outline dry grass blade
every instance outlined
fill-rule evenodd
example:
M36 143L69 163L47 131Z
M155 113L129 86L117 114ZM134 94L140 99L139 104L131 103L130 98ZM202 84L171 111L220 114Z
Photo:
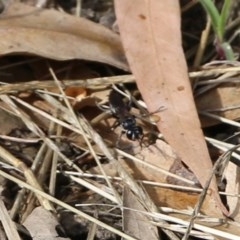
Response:
M158 166L155 166L138 158L119 149L116 149L120 156L123 156L130 160L135 161L137 163L139 163L147 167L148 167L153 170L163 174L182 181L186 183L191 185L195 185L195 182L185 178L177 175L177 174L172 173Z
M133 192L129 189L128 185L124 187L123 198L123 207L124 205L123 214L123 228L126 233L131 233L131 235L137 237L135 238L141 239L143 235L146 239L158 240L159 238L158 230L149 220L148 216L145 215L140 212L145 210L144 209L143 205L139 202L137 196L133 194ZM136 211L131 211L133 209Z
M47 137L46 136L40 128L33 122L32 122L30 117L25 113L21 110L17 108L17 107L9 97L5 95L1 95L0 98L11 106L12 110L20 117L29 129L30 130L38 136L54 151L70 166L71 166L77 170L77 171L82 172L81 169L74 164L73 164L71 160L67 158L64 154L61 153L59 149L53 141ZM29 107L30 109L32 108L30 104L28 104L21 100L17 98L12 96L13 99L25 106ZM54 117L48 114L44 114L44 113L45 112L41 111L44 115L48 115L51 120L58 122ZM64 126L67 124L63 124ZM38 110L35 108L34 108L34 109Z
M208 18L206 26L203 32L202 33L200 42L195 59L193 65L195 68L200 66L201 61L202 63L202 58L205 50L207 46L207 42L211 28L211 22L210 18Z
M240 239L239 235L232 234L227 232L216 229L203 225L196 223L194 223L194 227L195 229L203 232L203 233L212 235L228 240L226 239L233 240L238 240ZM172 222L182 226L182 227L186 226L185 227L189 226L189 221L183 220L182 219L166 215L164 215L160 213L156 213L154 217L156 218L163 219L161 220ZM219 220L219 223L221 223L221 220ZM186 231L185 228L184 230Z
M120 203L122 202L121 198L118 193L113 186L107 177L106 173L105 172L102 167L101 162L100 164L99 158L95 152L86 134L87 132L81 124L81 123L74 112L71 105L68 100L62 88L60 83L56 77L52 69L51 68L49 69L54 79L56 84L58 87L61 93L65 103L68 109L70 116L72 116L73 121L75 126L83 133L82 135L90 151L102 173L105 177L105 179L109 187L112 191L114 193L115 197L114 201ZM82 180L81 181L82 183Z
M130 186L131 190L135 192L143 202L146 208L150 211L157 211L157 209L152 202L149 197L144 190L140 188L138 184L136 184L135 180L131 177L117 160L107 147L101 138L100 135L93 130L84 119L82 115L81 121L81 125L82 124L84 128L89 130L89 134L91 137L100 148L104 154L109 160L115 164L120 176L124 179L126 183Z
M0 170L0 175L7 179L14 182L20 186L30 190L31 191L50 201L84 218L90 221L95 223L100 226L122 237L127 240L138 240L134 238L110 226L89 215L88 215L73 207L55 198L44 192L32 187L32 186Z
M105 88L112 85L112 83L118 84L119 83L129 83L134 82L135 79L133 75L124 75L120 76L104 77L87 79L75 80L64 80L60 83L64 86L81 86L90 89L98 89ZM34 90L56 87L56 83L52 80L48 80L50 81L33 81L17 83L8 84L0 86L0 94L12 93L14 92Z
M240 123L236 121L235 121L222 117L219 116L205 111L200 111L199 113L202 115L218 120L220 122L228 124L233 126L240 127Z
M218 78L217 77L218 82L210 84L209 84L196 92L195 94L195 98L196 97L211 90L212 89L216 88L219 85L221 85L219 84L223 82L220 80L224 80L227 79L231 77L237 76L238 74L239 73L234 71L232 72L227 72L222 75ZM210 81L209 83L211 83Z
M37 134L41 133L40 134L40 136L47 145L70 166L74 168L79 172L82 172L82 170L78 167L69 159L60 152L59 149L53 141L45 136L44 133L39 130L40 131L33 131ZM110 183L109 186L112 190L116 197L111 196L113 195L108 195L102 191L101 194L101 195L106 197L109 199L114 201L115 202L119 202L120 197L118 195L116 192L116 191L112 186L108 179L107 179L106 183ZM81 179L77 180L82 182L80 183L84 186L86 186L91 189L95 191L95 192L99 192L99 190L95 187L93 183L88 183L90 182ZM75 126L76 124L77 129L79 129L79 124L77 119L74 120L74 115L71 119L71 121ZM13 98L19 102L19 103L23 103L23 101L19 99L15 98ZM72 114L68 112L66 115L70 117L72 116ZM31 123L31 126L35 126L34 123ZM83 129L80 129L81 133L83 132ZM25 104L25 106L29 106L29 104ZM23 122L27 123L27 119ZM101 165L99 162L99 166L101 166ZM95 153L96 159L97 157ZM62 108L64 108L63 105Z
M84 181L80 178L74 177L75 176L70 176L71 179L77 183L85 187L90 190L92 190L92 191L97 193L102 196L117 204L119 204L119 202L118 198L117 198L111 194L110 194L107 192L101 189L101 188L100 184L96 186L94 186L94 185L87 182L88 181ZM112 187L111 189L113 189ZM104 177L105 179L105 176Z
M32 171L19 159L14 156L5 149L4 148L0 146L0 154L1 158L23 172L24 176L26 177L26 181L34 188L39 190L42 191L42 188L39 183ZM42 206L48 210L54 210L54 209L50 203L44 198L41 198L43 197L37 195L37 197Z
M76 133L82 135L82 133L79 129L74 126L54 117L50 114L27 103L18 98L12 96L12 98L22 105L23 106L27 107L30 110L39 114L45 118L58 124L62 126L67 128L67 129L71 130ZM71 116L69 117L66 113L65 111L61 111L61 117L65 117L67 118L63 120L65 120L68 122L72 123ZM67 109L62 106L59 110L60 110ZM55 103L57 103L57 101L55 100L52 101Z
M57 167L58 159L58 155L55 151L53 154L51 170L49 186L49 193L54 196L55 195L56 181ZM57 125L57 130L56 134L57 136L61 136L62 131L62 127L59 125Z
M216 162L213 167L212 172L204 187L203 186L203 190L201 193L199 197L199 199L194 209L193 213L186 231L184 235L183 240L187 240L189 236L190 232L194 226L194 222L200 210L202 205L208 189L212 179L216 174L220 166L221 165L222 165L226 166L227 162L228 162L231 155L235 150L239 148L240 145L236 145L238 146L235 146L221 156L219 158ZM224 162L226 163L223 163Z
M209 64L204 65L203 68L204 70L198 72L190 73L191 75L189 76L194 77L202 77L217 76L223 74L232 73L236 72L235 73L239 72L240 68L239 62L237 61L218 61L214 62L214 61ZM225 66L222 67L223 64L231 65L227 67ZM212 64L214 66L211 68ZM220 66L217 66L218 65Z
M2 200L0 198L0 219L4 229L8 238L8 240L21 240L21 239L17 231L15 223L14 223L10 217L8 212Z
M201 193L202 189L194 187L190 187L172 184L156 182L154 181L149 181L137 179L135 180L142 185L148 185L155 186L163 188L177 189L179 190L192 192ZM63 171L63 173L70 177L71 176L77 176L87 178L95 178L104 179L104 175L85 173L80 173L69 171ZM161 211L164 212L170 213L170 212L186 214L185 210L182 211L170 208L160 207ZM229 192L220 192L222 191L218 192L222 195L225 195L235 197L240 197L240 195L235 193ZM124 180L120 177L114 177L108 176L108 178L112 180L122 181ZM232 144L231 147L227 148L221 148L221 145L216 144L216 148L217 147L222 150L226 151L230 149L230 148L234 146ZM240 160L240 156L237 154L233 152L231 155ZM215 145L215 141L216 140L207 138L206 140ZM193 213L188 213L191 214Z
M199 199L196 205L195 206L194 210L192 215L188 226L186 230L182 239L183 240L187 240L189 237L190 233L194 226L194 221L196 220L198 213L199 213L202 206L203 202L205 198L209 187L213 177L214 177L217 171L217 169L221 163L223 159L223 157L220 157L213 167L211 174L206 182L206 183L203 187L203 189L199 197Z
M96 223L92 223L92 225L91 226L86 240L94 240L94 239L96 232L97 228L97 224ZM95 217L97 218L97 214L95 211L94 216Z
M150 212L158 212L158 209L151 199L148 194L133 178L124 168L120 163L108 149L98 133L97 134L82 116L81 120L81 123L84 128L89 130L89 134L90 136L93 140L100 148L105 156L108 158L110 162L114 163L119 174L132 191L139 197L141 204ZM170 231L163 229L163 230L170 238L174 240L178 239L178 238L175 234Z

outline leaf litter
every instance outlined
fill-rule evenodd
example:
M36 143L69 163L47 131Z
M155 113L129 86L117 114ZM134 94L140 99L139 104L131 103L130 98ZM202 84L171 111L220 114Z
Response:
M204 187L202 176L207 180L212 168L209 164L209 173L203 172L202 161L196 163L197 171L185 158L192 156L187 152L193 150L181 145L176 137L173 143L169 134L177 135L176 123L174 128L166 123L166 130L160 126L161 134L158 133L156 125L160 125L165 119L167 112L172 109L173 115L184 110L181 101L175 101L172 94L166 96L172 99L170 105L162 111L156 111L160 106L151 106L148 102L153 91L148 91L145 83L139 83L139 74L135 70L136 66L131 63L133 44L125 51L134 75L120 75L116 67L122 70L129 70L119 36L96 23L62 13L58 11L41 9L14 2L1 13L0 30L9 33L8 38L4 38L1 50L5 83L0 87L2 116L1 123L1 165L0 174L6 179L2 181L2 197L9 211L9 217L20 224L29 221L24 239L31 234L32 239L39 239L33 227L38 224L40 236L43 228L49 229L43 239L53 239L61 237L91 239L117 239L118 235L126 239L141 239L141 235L159 238L178 239L189 234L202 239L220 239L238 239L238 167L236 163L229 162L229 156L222 153L237 147L236 137L231 143L223 142L236 131L238 112L237 84L238 63L216 62L211 65L207 64L200 69L189 73L193 85L196 104L201 113L200 118L208 144L211 160L215 160L223 154L222 166L216 171L217 181L222 183L219 193L227 204L229 211L229 219L222 216L218 205L215 209L216 199L212 198L211 191ZM134 104L130 112L136 116L143 115L147 118L145 109L138 102L142 95L151 113L159 115L157 122L137 120L146 135L142 143L129 140L124 133L119 140L123 128L111 129L115 120L109 112L104 112L98 107L101 101L108 105L108 95L113 84L123 84L130 90ZM126 49L124 37L131 36L122 32L121 17L125 15L116 0L116 8L123 45ZM36 214L35 211L40 204L48 212L48 219L57 219L44 227L44 214ZM223 122L234 129L225 126L226 131L220 127L219 137L213 134L217 122ZM179 86L178 91L184 91L189 87L179 82L172 84L169 88ZM46 58L58 60L83 59L80 65L74 61L65 61L61 63ZM180 130L191 138L190 125ZM142 49L139 35L134 42L138 49ZM171 64L176 78L178 64ZM3 227L9 239L12 239L5 224ZM163 75L172 74L162 66ZM147 59L153 74L153 61ZM186 103L193 104L193 98L187 98ZM199 147L199 159L205 150ZM238 152L233 152L232 157L239 159ZM51 232L59 222L57 233ZM18 39L13 37L15 31L19 32ZM185 60L182 56L176 58L177 49L173 58ZM135 79L140 91L135 91ZM185 78L187 73L186 68L182 68ZM146 73L143 80L150 82ZM196 135L197 143L203 138ZM132 33L137 33L137 25L133 29ZM171 53L167 52L166 57L171 59ZM143 20L148 15L138 15ZM36 223L30 219L36 215ZM136 6L132 14L138 13ZM185 153L184 158L181 152L182 147ZM193 230L189 224L194 222ZM164 57L164 48L160 47ZM214 115L214 121L208 119ZM169 16L165 12L164 19ZM177 29L171 29L176 34ZM159 30L153 30L157 35ZM31 58L26 55L36 55ZM150 39L147 46L152 44ZM202 199L198 199L201 192ZM142 230L140 236L138 229ZM23 235L23 230L18 229ZM10 54L14 56L4 56Z

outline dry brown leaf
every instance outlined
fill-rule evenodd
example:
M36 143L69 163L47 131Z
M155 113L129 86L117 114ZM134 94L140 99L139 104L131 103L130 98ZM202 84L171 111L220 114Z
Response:
M58 233L57 233L55 228L58 223L55 217L48 211L41 207L36 207L33 211L24 222L24 225L30 233L32 237L33 240L67 240L70 238L64 238L58 237Z
M179 2L174 0L166 1L141 1L115 0L117 19L121 36L127 57L132 71L136 78L138 86L150 112L153 112L162 107L166 108L162 112L158 113L161 119L157 124L165 138L177 153L185 164L193 171L202 185L204 186L211 172L212 164L201 128L200 123L194 102L181 41L180 14ZM215 208L227 214L227 210L222 204L217 191L217 186L214 178L211 184L212 197L215 202Z
M176 171L172 172L173 168L179 160L169 145L159 139L155 144L143 149L140 153L136 155L138 158L142 159L142 162L128 161L125 160L121 161L122 165L133 175L134 179L138 179L156 182L157 183L166 183L175 184L179 186L189 186L189 183L184 182L179 177L178 181L175 177L170 177L170 173L174 173L174 174L179 176L186 180L190 180L193 184L195 181L191 173L187 172L187 170L183 168ZM176 209L183 209L194 208L195 204L197 203L198 197L196 193L161 187L148 185L144 186L156 205L160 206L164 206ZM219 214L214 207L214 203L212 200L211 196L207 195L201 210L211 216L216 216Z
M198 199L198 194L189 193L182 191L173 190L168 188L155 187L144 184L144 187L158 206L164 206L169 207L175 209L189 209L193 208L196 203ZM129 161L124 160L120 163L133 174L136 180L141 179L150 180L154 181L158 174L162 180L167 176L159 173L159 172L140 164L129 164ZM170 148L164 143L158 143L157 146L151 146L150 153L146 147L144 162L153 164L152 158L157 158L154 149L160 148L162 153L162 157L160 157L160 162L163 163L166 161L170 161L169 168L173 160L171 162L171 154L173 157L174 154L170 152ZM240 234L240 230L237 223L235 226L227 223L225 224L214 223L214 222L207 225L212 227L223 231L224 232L234 234L238 236ZM207 195L204 202L202 210L204 212L208 212L209 216L216 216L216 209L211 209L212 204L214 204L212 201L211 196ZM114 177L118 176L115 165L111 163L103 165L104 170L108 176ZM174 216L184 220L187 218L185 214L178 214L174 213L168 215ZM90 169L93 174L101 174L98 167ZM132 208L136 208L134 203ZM163 166L166 171L167 169L163 164ZM166 156L169 159L165 159ZM133 168L132 165L136 165ZM202 224L201 220L199 224Z
M147 215L144 214L145 210L145 209L141 204L137 198L131 191L127 186L124 187L123 198L123 204L124 208L123 213L123 226L124 232L128 234L137 239L143 239L143 235L145 240L146 239L157 240L159 239L157 227L152 224L151 224L150 220Z
M13 53L21 53L38 55L57 60L80 59L102 62L112 65L125 70L128 70L128 66L126 62L119 37L119 36L101 25L94 23L82 18L78 18L55 10L49 10L36 8L14 1L13 1L4 11L0 16L0 32L3 37L0 41L0 54L3 55Z
M0 220L3 227L9 240L19 240L21 239L17 231L16 225L15 224L11 218L6 207L3 202L1 198L0 201Z
M235 120L240 118L240 101L239 97L240 93L240 84L238 83L234 83L228 82L230 83L224 83L217 87L201 95L196 98L196 103L198 110L203 111L209 111L212 113L231 120ZM219 121L202 116L201 117L202 126L205 127L213 125L219 123Z
M228 165L225 170L225 177L227 182L226 189L226 193L236 194L236 196L231 196L227 196L227 201L229 208L230 216L236 221L240 222L240 218L239 205L240 204L239 197L237 197L240 193L239 187L240 179L240 171L239 167L235 164L231 162L229 162Z
M20 129L24 127L25 126L21 119L16 116L13 115L2 109L0 109L0 134L3 135L9 134L13 129ZM0 105L2 108L4 104L2 103Z
M163 141L159 140L156 143L148 147L144 148L135 156L143 161L137 161L126 159L121 159L119 160L122 165L133 177L136 180L142 180L151 181L154 183L163 183L174 184L178 186L193 186L189 184L190 182L194 183L195 181L189 171L186 175L186 170L182 169L172 172L173 167L178 160L176 155L168 144ZM183 209L194 208L195 204L197 203L199 194L195 192L174 189L167 187L144 184L144 187L154 202L157 206L168 207L181 210ZM201 211L211 216L216 216L219 214L214 207L214 203L210 195L207 195L205 199ZM114 177L118 176L115 166L111 163L103 165L104 170L108 176ZM173 177L168 177L173 173L181 177L186 180L190 180L188 184L180 179L177 179ZM101 174L98 167L90 169L91 173L97 174ZM181 214L179 217L182 218Z

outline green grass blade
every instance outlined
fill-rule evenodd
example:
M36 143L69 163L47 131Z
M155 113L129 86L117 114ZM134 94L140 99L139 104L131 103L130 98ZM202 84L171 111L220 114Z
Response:
M202 5L207 13L208 14L209 14L214 31L218 38L222 36L219 36L220 32L219 34L219 30L218 28L220 19L220 15L212 0L199 0L199 1Z
M221 11L219 24L218 25L218 30L221 35L220 43L221 41L222 43L224 35L225 31L225 28L228 16L229 16L229 13L232 1L230 0L225 0L224 3L224 4Z

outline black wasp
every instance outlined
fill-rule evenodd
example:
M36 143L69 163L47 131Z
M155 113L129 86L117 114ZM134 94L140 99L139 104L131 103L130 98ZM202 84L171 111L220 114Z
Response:
M141 140L143 136L143 132L142 127L138 126L136 122L135 116L130 113L131 105L131 104L130 100L127 104L124 100L124 96L121 93L114 89L112 89L109 95L109 99L110 109L113 116L117 119L117 123L114 127L121 126L124 134L125 133L127 137L127 138L133 141L136 140Z

